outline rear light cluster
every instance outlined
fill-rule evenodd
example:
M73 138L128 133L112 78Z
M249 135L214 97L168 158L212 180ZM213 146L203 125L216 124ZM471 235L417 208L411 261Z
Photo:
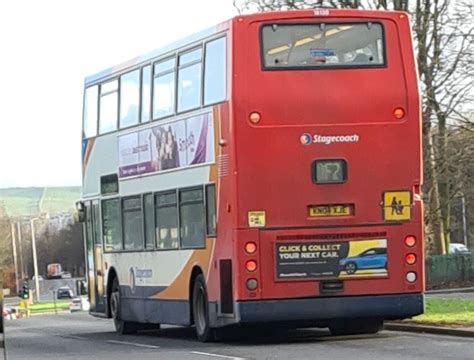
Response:
M256 255L257 250L257 246L255 242L247 242L244 247L246 255ZM257 270L258 266L257 261L254 259L250 259L245 262L245 267L248 273L253 273ZM246 281L246 286L248 290L253 291L257 289L258 287L258 283L257 279L253 278L251 278Z
M405 263L408 265L413 265L417 262L417 258L416 254L412 253L407 253L405 256ZM416 237L411 235L407 236L406 236L404 241L406 246L409 248L413 248L416 244ZM406 273L405 277L407 282L410 283L414 283L417 279L417 273L413 271L410 271Z

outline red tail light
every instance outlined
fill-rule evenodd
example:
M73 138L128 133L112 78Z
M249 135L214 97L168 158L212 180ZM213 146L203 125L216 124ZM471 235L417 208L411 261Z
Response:
M405 256L405 260L408 265L412 265L416 263L416 255L412 253L410 253Z
M250 260L246 262L245 266L248 272L254 272L257 268L257 262L253 260Z

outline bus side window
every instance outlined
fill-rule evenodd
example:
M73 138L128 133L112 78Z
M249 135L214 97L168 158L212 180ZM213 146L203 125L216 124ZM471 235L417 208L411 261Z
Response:
M100 89L100 105L99 110L100 114L99 119L99 133L102 134L114 131L117 129L118 109L118 80L113 80L108 82L101 84Z
M216 236L216 200L215 185L211 184L206 186L206 228L207 236L211 237Z
M198 48L190 52L184 53L179 56L178 85L178 112L181 112L197 108L201 105L202 63L202 48Z
M144 240L142 214L142 207L141 196L123 199L122 206L122 216L124 240L124 249L130 251L143 249Z
M85 92L83 122L83 134L84 138L88 138L93 137L97 135L98 106L98 86L93 86L86 89Z
M179 247L178 226L177 200L176 191L166 192L156 194L155 200L156 212L155 210L156 222L156 227L157 249L176 249Z
M204 105L208 105L220 102L225 100L226 96L226 37L222 37L218 39L211 41L206 44L205 67L204 92Z
M205 221L204 214L203 187L199 188L180 190L180 231L182 248L200 248L205 247L205 231L204 227Z
M116 198L116 199L103 200L102 205L102 217L103 235L105 250L108 251L113 251L122 250L122 230L121 219L120 200Z
M138 124L140 92L140 69L125 74L120 77L120 128L126 128Z
M174 113L175 95L175 73L176 59L172 58L156 63L154 66L153 95L153 120L171 115Z

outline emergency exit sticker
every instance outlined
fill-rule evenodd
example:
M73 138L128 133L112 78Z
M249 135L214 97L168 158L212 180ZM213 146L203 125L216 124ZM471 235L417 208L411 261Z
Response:
M248 221L249 227L265 227L266 217L265 211L251 211L249 212L248 213Z
M411 192L407 191L389 191L383 193L383 208L384 220L389 221L405 221L411 219Z

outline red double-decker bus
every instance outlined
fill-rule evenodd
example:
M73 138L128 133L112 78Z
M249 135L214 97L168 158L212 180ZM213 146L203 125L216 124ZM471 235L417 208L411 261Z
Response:
M198 338L204 341L214 339L220 328L237 324L263 323L329 327L334 334L373 333L380 329L384 320L408 318L422 313L424 284L421 186L420 107L416 68L409 22L406 13L323 9L243 15L178 43L86 79L83 153L85 228L92 314L114 318L119 333L131 333L145 324L195 325Z

